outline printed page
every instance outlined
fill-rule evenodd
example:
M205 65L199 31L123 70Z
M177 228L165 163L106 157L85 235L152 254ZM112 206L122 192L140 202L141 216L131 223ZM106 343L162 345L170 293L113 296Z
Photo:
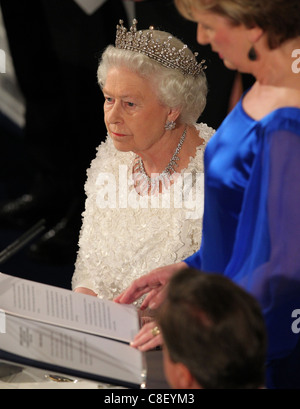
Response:
M0 358L8 360L12 357L5 353L14 354L12 361L19 362L18 357L24 365L24 360L30 366L34 366L72 376L109 383L132 387L142 386L145 379L144 360L142 353L126 344L84 333L37 322L6 314L6 334L0 334Z
M73 292L62 288L47 285L7 275L0 273L0 310L19 316L64 327L69 328L118 340L129 343L139 331L139 321L138 314L134 306L130 305L121 305L108 300L102 300L98 298Z

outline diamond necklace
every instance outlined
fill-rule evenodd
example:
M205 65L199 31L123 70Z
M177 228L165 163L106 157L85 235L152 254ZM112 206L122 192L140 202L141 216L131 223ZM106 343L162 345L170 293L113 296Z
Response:
M144 164L142 158L137 155L135 158L135 163L133 169L133 173L136 186L141 194L149 193L158 193L160 190L160 185L164 188L168 188L171 182L173 173L177 172L175 169L178 165L177 163L179 159L178 155L180 151L186 136L187 129L186 126L182 135L174 153L170 161L164 170L158 175L153 177L149 177L145 171Z

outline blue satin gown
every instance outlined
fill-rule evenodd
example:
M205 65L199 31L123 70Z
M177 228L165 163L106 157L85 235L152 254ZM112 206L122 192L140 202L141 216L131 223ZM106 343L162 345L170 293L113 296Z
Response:
M254 295L261 305L266 323L269 341L267 361L267 388L300 388L300 319L298 326L296 319L300 314L300 109L291 107L278 109L258 121L254 120L243 110L242 99L224 121L207 146L205 154L205 199L202 243L199 251L184 261L190 266L208 272L222 273Z

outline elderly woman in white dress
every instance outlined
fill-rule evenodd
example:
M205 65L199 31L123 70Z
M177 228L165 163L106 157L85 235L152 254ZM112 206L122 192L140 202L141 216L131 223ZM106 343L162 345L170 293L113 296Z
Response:
M205 124L196 122L205 107L207 90L203 61L198 62L196 56L182 42L165 32L152 29L137 31L136 20L128 32L121 21L117 28L116 45L108 47L103 54L98 70L98 80L105 98L104 109L106 126L108 133L107 140L98 147L97 156L91 163L85 188L87 197L79 243L79 250L72 282L73 290L112 300L136 278L156 267L177 262L194 253L199 248L201 236L203 204L203 153L207 142L214 131Z

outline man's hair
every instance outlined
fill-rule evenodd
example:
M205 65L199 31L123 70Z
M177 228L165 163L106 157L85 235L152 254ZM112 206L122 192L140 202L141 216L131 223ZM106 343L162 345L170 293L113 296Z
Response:
M162 331L165 346L168 351L171 361L184 363L201 387L209 389L213 388L258 388L264 386L265 380L265 362L267 342L265 324L260 307L255 299L248 293L224 276L216 274L205 273L192 269L185 269L176 274L170 281L166 300L163 304L158 314L157 321Z

